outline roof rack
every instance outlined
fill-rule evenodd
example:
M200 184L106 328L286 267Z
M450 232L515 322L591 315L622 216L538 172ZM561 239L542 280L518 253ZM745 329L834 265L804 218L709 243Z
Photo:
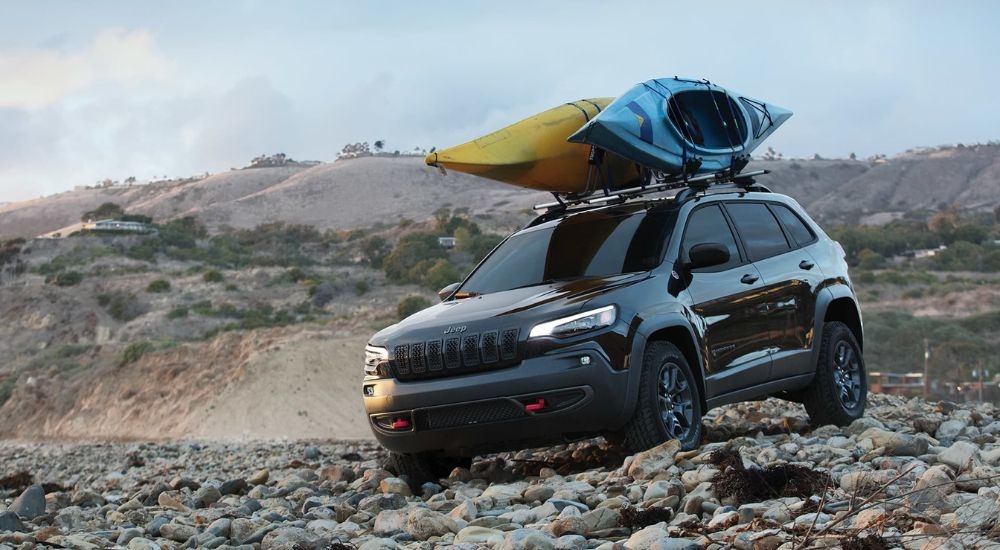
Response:
M743 173L736 173L726 170L721 172L704 174L683 178L679 176L647 185L620 190L613 193L595 196L591 195L580 197L563 197L553 192L557 201L535 205L534 210L565 210L571 206L584 205L602 205L612 203L616 201L621 202L654 193L678 189L683 189L675 198L680 202L693 197L699 193L707 191L711 185L729 184L747 191L771 192L764 186L757 184L753 178L760 175L768 174L770 170L759 170Z

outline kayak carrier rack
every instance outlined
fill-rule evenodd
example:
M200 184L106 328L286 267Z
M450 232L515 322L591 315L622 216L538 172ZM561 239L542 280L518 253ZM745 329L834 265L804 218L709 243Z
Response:
M770 173L770 170L759 170L735 174L728 170L719 172L686 177L666 178L652 184L619 190L609 194L580 196L569 195L564 197L557 193L552 193L557 201L533 206L534 210L546 210L547 212L564 211L573 206L583 205L596 206L620 203L643 196L656 193L678 189L682 190L673 198L678 202L682 202L708 191L709 187L718 186L731 189L739 189L745 192L771 192L768 188L755 182L754 177Z

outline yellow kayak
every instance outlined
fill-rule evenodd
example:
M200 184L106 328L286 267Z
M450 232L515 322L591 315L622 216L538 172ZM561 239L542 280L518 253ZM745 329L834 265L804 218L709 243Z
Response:
M604 109L615 98L595 98L580 100L555 107L463 144L429 154L425 160L428 165L442 167L532 189L562 193L582 193L604 188L613 189L637 184L640 176L638 167L629 161L612 154L606 154L601 163L593 164L588 160L592 150L589 145L566 142L567 138Z

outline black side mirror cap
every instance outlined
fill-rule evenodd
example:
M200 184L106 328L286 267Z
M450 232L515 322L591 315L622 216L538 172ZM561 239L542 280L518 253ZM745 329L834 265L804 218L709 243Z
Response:
M455 282L444 287L438 291L438 296L441 301L447 300L457 290L461 283L459 282Z
M688 261L684 267L688 269L696 269L721 265L727 263L730 259L729 249L726 245L719 243L700 243L691 247L688 254Z

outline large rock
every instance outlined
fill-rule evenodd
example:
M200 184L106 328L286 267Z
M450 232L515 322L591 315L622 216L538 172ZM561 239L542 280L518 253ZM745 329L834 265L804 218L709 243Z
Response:
M160 536L178 542L185 542L199 533L198 529L192 526L175 523L168 523L160 527Z
M0 513L0 532L8 531L19 532L25 532L27 530L15 512L5 511Z
M7 510L14 513L24 520L31 520L45 513L45 496L43 488L39 485L31 485L20 494L12 503Z
M670 535L662 528L658 525L651 525L640 530L632 534L625 543L625 548L629 550L649 550L657 543L670 540Z
M410 511L406 520L406 532L416 540L426 540L432 537L444 535L450 533L456 533L461 529L455 520L444 514L424 508L415 508Z
M906 502L908 506L916 510L923 511L932 508L940 510L948 508L950 504L947 497L955 491L955 485L952 479L950 470L944 466L940 465L927 469L918 479L911 494L906 497Z
M978 457L979 449L976 445L965 441L957 441L938 455L937 460L941 463L949 466L959 472L971 469Z
M862 433L858 439L870 438L876 448L880 448L884 449L884 454L891 456L919 456L925 454L930 444L925 439L916 437L912 435L893 432L878 428L870 428Z
M533 529L522 528L507 533L503 541L497 548L497 550L554 550L555 546L555 539L540 531Z
M314 546L323 539L305 529L297 527L280 527L266 534L261 542L260 547L263 550L292 550L293 548L310 547Z
M373 529L374 534L378 536L392 536L405 532L408 511L403 508L398 510L384 510L378 513L374 520Z
M983 498L977 498L958 508L955 512L955 523L954 527L961 530L987 530L1000 520L1000 508L994 500Z
M839 482L842 489L848 492L853 492L861 490L873 490L878 489L888 483L898 475L898 472L894 470L875 470L873 471L860 471L848 472L841 477Z
M484 527L468 526L459 531L454 540L455 544L464 543L470 543L480 545L494 546L502 543L505 537L505 533L499 530Z
M956 439L967 426L967 421L951 419L941 423L934 434L935 438L942 442L942 444L948 444Z
M651 449L639 453L635 455L628 469L628 476L634 479L639 480L651 479L674 464L675 455L681 450L681 443L677 440L669 440Z

